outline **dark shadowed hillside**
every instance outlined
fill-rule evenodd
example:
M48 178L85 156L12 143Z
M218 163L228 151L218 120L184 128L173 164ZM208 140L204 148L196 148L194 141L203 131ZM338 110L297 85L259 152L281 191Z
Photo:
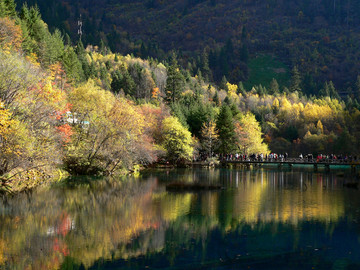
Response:
M247 82L254 72L254 59L259 55L264 54L273 55L287 66L289 71L296 65L302 75L302 89L307 93L317 93L316 89L320 89L325 81L333 81L336 87L344 94L350 94L356 90L355 82L358 74L360 53L359 47L360 31L358 26L360 22L360 2L353 0L338 1L334 0L269 0L265 1L255 0L170 0L143 0L123 1L109 0L96 1L90 0L69 1L29 0L29 4L38 3L46 22L65 31L75 37L77 33L77 20L82 14L84 43L100 45L101 38L112 51L124 53L134 53L142 57L150 57L164 58L170 50L178 50L183 58L183 66L190 67L195 75L200 70L202 74L218 82L224 76L233 83L240 81ZM269 85L270 80L250 82ZM255 67L266 71L267 67L255 65ZM212 72L206 70L208 63Z

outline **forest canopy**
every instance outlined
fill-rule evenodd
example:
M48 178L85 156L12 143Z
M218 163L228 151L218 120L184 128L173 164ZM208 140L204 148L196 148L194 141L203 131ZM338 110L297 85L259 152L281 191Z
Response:
M233 82L224 75L217 81L216 68L224 70L224 66L211 60L212 49L205 47L198 59L198 64L185 66L182 54L172 51L169 58L159 59L145 55L142 59L134 54L123 54L116 52L106 43L84 45L82 38L72 39L61 29L50 27L44 21L38 7L25 5L17 9L14 1L0 1L0 146L0 176L4 183L18 189L27 188L38 184L46 179L60 177L65 171L70 174L113 175L132 171L139 166L148 166L155 163L185 164L192 161L232 154L250 155L254 154L287 153L292 157L301 154L354 156L359 154L360 116L358 97L355 93L342 98L331 79L316 89L317 96L307 88L306 80L312 81L303 72L303 67L295 65L289 72L289 83L272 78L269 85L256 84L246 87L246 81ZM223 62L230 58L237 48L230 38L216 57ZM257 60L274 62L279 73L285 69L274 57L258 56ZM244 47L242 54L242 63L247 64L250 56L255 54ZM229 72L242 73L237 67L229 65ZM242 37L247 41L249 34ZM356 87L360 85L358 76ZM206 1L197 4L203 5Z

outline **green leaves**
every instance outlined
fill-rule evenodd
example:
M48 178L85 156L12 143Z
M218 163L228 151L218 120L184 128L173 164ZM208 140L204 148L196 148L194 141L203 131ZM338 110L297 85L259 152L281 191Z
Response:
M174 102L179 100L185 84L184 78L180 71L177 61L175 56L173 56L172 64L168 67L167 72L167 76L165 92L166 94L166 99L169 103Z
M232 153L232 152L237 150L236 140L235 133L235 127L233 121L233 116L230 107L224 104L221 108L217 119L216 126L218 130L219 136L219 141L218 152L223 154Z

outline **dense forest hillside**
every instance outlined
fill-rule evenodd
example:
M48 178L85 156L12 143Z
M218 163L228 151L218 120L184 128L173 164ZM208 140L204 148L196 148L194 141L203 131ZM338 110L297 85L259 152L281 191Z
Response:
M305 80L300 66L291 68L272 55L259 55L251 60L242 62L241 67L257 70L249 73L249 80L270 80L269 85L251 84L247 81L235 83L223 76L219 82L213 82L216 72L224 69L225 60L211 64L210 56L215 54L218 60L229 59L236 50L236 42L228 39L217 56L216 49L207 49L198 54L194 48L195 63L183 66L185 55L180 52L170 52L164 61L154 57L138 57L134 46L134 54L125 54L114 52L102 41L99 45L85 44L78 37L74 39L57 28L51 29L43 19L38 7L25 5L17 10L15 0L0 0L0 194L4 189L19 190L37 185L67 174L113 175L126 173L137 168L163 162L181 166L193 160L208 160L212 163L221 157L233 154L266 156L271 152L297 157L301 154L321 155L353 160L360 154L360 107L357 95L348 95L345 100L341 99L332 81L326 81L320 88L315 88L318 95L306 95L302 88ZM235 66L228 66L229 73L244 74ZM249 33L243 40L250 40ZM360 76L356 85L360 88ZM265 70L265 65L273 67Z
M38 4L45 20L51 28L56 27L76 38L78 31L77 22L81 14L83 25L83 40L85 44L100 45L100 39L114 51L122 53L133 53L141 58L154 57L165 60L170 50L178 50L184 67L190 67L193 76L200 71L209 78L219 83L224 75L232 83L244 82L246 87L250 89L254 83L268 87L272 78L259 80L255 74L260 71L271 71L277 80L282 76L282 86L290 87L290 83L285 71L297 66L302 76L301 89L308 94L317 94L326 81L332 81L342 96L353 95L359 90L356 84L359 68L360 49L360 32L358 27L360 18L360 2L355 0L338 1L332 0L299 1L295 0L269 0L265 1L249 0L228 1L224 0L178 0L172 1L150 0L118 1L110 0L94 1L90 0L68 1L28 0L29 4ZM270 61L255 60L265 54L273 56L285 64L288 69L279 69ZM19 6L25 1L19 0Z

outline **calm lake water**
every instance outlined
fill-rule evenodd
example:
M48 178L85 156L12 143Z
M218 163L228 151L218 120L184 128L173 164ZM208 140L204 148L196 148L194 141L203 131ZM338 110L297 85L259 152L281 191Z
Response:
M163 170L147 172L136 178L125 178L121 180L107 179L74 178L52 186L35 190L0 202L0 269L193 269L360 269L360 190L343 187L345 183L356 181L348 172L334 171L330 173L320 172L316 173L304 167L296 167L291 171L279 171L275 168L264 168L256 170L201 169L187 170ZM218 191L181 193L167 192L165 185L173 181L213 183L222 185L225 189Z

